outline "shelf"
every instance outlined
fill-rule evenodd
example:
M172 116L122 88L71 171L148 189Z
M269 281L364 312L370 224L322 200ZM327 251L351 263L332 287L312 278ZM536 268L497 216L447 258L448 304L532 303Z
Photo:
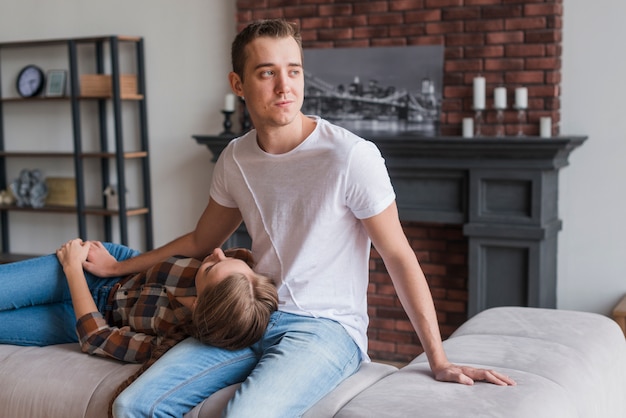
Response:
M133 221L133 226L143 222L144 250L152 250L153 243L149 151L146 100L144 42L141 36L104 35L79 38L16 41L0 43L0 53L9 49L30 49L24 53L51 61L54 55L67 58L67 65L62 66L66 73L66 95L61 97L46 97L44 93L32 98L25 98L10 90L0 95L0 189L8 189L7 170L18 159L47 159L57 166L65 166L65 171L73 170L75 197L70 201L74 206L18 207L14 205L0 205L0 257L8 253L10 262L21 256L12 254L10 229L22 227L25 221L13 222L11 217L20 214L69 214L76 217L78 236L86 240L94 231L99 231L99 239L128 245L130 231L128 218L139 215L142 219ZM32 108L34 115L47 115L61 107L67 108L67 119L72 123L60 134L68 137L64 143L33 145L30 151L20 140L20 122L11 126L10 133L4 132L4 118L25 114ZM141 192L138 200L143 207L129 207L127 199L118 199L120 210L109 210L98 200L90 199L91 207L86 202L87 191L115 183L119 190L126 190L127 162L134 177L139 177ZM136 122L137 130L124 131L122 120L130 117ZM87 130L81 125L88 122L90 144L85 151L83 135ZM79 71L87 60L92 60L91 73L83 73ZM102 223L87 222L87 216L102 217ZM89 107L83 117L84 104L95 105L96 109ZM49 53L41 53L37 48L43 49L52 46ZM121 43L134 44L120 51ZM85 176L85 166L89 166L89 175ZM131 59L130 49L134 49L135 57ZM14 54L10 53L3 58L12 59ZM15 144L6 149L6 143ZM130 107L138 107L135 113ZM18 58L15 67L22 61ZM2 112L9 107L11 112ZM131 141L124 140L127 134ZM39 215L30 218L45 218ZM122 74L122 68L129 70ZM129 145L130 151L123 150ZM140 229L132 227L134 232Z
M74 214L78 212L77 208L72 206L45 206L41 208L24 207L20 207L13 205L0 205L0 211L29 212L54 213L63 213ZM93 207L85 207L85 209L81 212L87 215L110 216L120 215L120 210L110 210L105 208ZM149 209L144 207L138 207L136 208L128 208L125 212L127 216L132 216L143 215L149 213Z
M0 48L14 48L35 47L59 45L66 45L70 40L79 43L90 43L107 41L113 38L123 42L139 42L143 38L135 36L115 35L105 36L89 37L66 39L56 39L38 40L18 41L6 42L0 43Z
M23 158L74 158L74 152L63 152L45 151L41 152L19 151L0 151L0 157ZM87 152L78 154L79 158L115 158L116 154L113 152ZM131 159L146 158L148 155L147 151L135 151L131 152L123 152L123 159Z
M65 96L61 97L35 97L31 98L11 97L0 98L0 102L11 103L27 103L53 101L70 101L71 96ZM104 100L111 99L113 95L106 95L102 96L77 96L76 98L81 101L98 100ZM126 94L120 96L120 99L124 101L136 101L143 100L144 96L140 94Z

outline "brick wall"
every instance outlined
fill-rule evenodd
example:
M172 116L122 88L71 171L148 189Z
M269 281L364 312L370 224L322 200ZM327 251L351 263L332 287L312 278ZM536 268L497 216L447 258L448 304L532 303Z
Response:
M487 78L487 107L492 108L493 88L500 85L507 87L509 105L514 103L514 87L528 86L529 109L525 117L523 131L528 135L538 135L538 121L541 116L552 116L553 133L558 134L560 107L562 0L359 0L237 0L237 20L240 28L253 19L282 17L299 23L302 29L304 48L388 46L439 44L445 45L444 79L441 127L442 135L460 135L462 118L472 116L472 79L480 73ZM512 109L505 112L505 127L507 135L514 135L518 130L517 112ZM482 131L487 135L495 135L495 113L489 110L485 116L486 125Z
M403 228L419 260L433 295L442 337L446 338L467 319L467 279L468 275L467 256L467 240L463 235L461 225L453 225L412 223L403 223ZM380 256L373 249L370 261L370 282L368 293L370 324L368 331L370 356L375 359L402 362L408 362L423 351L415 332L398 299Z
M300 23L305 48L360 47L440 44L445 46L443 98L441 120L441 135L461 135L461 119L472 115L472 79L480 73L487 79L487 109L492 108L493 89L498 86L507 86L509 107L514 101L514 88L522 85L528 88L528 110L521 126L526 135L537 135L539 117L552 116L554 135L559 133L560 105L562 0L294 0L237 0L237 22L239 29L253 19L282 17ZM411 224L405 228L425 270L434 295L442 333L445 337L465 319L467 265L464 253L456 252L457 248L467 247L459 227ZM409 360L421 349L399 305L380 260L373 253L370 294L372 325L370 329L371 356L378 359L403 361ZM517 111L510 109L504 112L506 135L514 135L518 128ZM484 135L495 135L495 111L489 110L485 115ZM450 243L440 243L434 236L453 236Z

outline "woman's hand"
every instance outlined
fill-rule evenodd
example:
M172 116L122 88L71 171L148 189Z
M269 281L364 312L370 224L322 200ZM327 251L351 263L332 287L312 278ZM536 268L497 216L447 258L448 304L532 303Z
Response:
M91 246L91 242L84 242L78 238L69 241L61 246L56 253L57 257L61 263L68 283L74 309L76 320L89 313L97 312L97 308L88 285L83 269L83 264L86 260Z
M82 271L82 264L87 258L89 252L90 244L89 242L83 242L80 238L71 240L61 246L56 252L57 257L64 268L64 269L71 268L80 268Z
M118 275L116 272L115 267L117 266L118 262L108 251L104 245L99 241L89 241L90 247L86 260L82 264L84 269L99 277L113 277Z

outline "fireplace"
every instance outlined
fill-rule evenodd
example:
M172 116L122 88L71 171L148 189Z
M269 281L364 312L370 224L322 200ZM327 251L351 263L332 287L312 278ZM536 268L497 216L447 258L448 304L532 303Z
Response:
M547 139L535 137L474 138L470 140L458 137L425 137L408 135L385 135L380 132L358 132L359 135L375 142L383 154L396 192L400 217L407 235L423 268L432 291L443 337L447 337L466 319L485 309L496 306L523 306L556 308L557 235L562 226L558 213L558 171L567 165L569 154L585 141L586 137L556 137ZM369 302L371 323L369 328L370 354L375 360L408 361L421 352L421 347L410 324L399 303L380 257L373 249L370 264ZM197 143L208 146L215 160L232 137L195 135ZM246 245L247 234L242 229L228 245Z

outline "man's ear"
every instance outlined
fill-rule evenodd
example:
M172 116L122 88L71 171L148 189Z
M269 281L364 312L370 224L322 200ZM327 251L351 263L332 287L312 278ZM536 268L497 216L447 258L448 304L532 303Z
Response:
M238 74L234 72L230 72L228 78L229 78L229 82L232 90L237 96L242 97L244 96L242 83L241 79Z
M197 304L197 297L195 298L191 306L191 311L194 312L195 312L195 311Z

